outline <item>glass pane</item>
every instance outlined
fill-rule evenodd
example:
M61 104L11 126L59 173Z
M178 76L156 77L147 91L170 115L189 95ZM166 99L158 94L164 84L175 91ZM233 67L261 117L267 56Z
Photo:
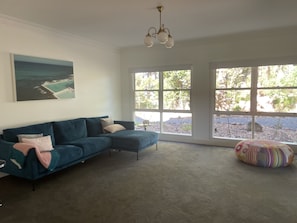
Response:
M215 95L215 110L218 111L238 111L245 112L250 111L250 90L216 90Z
M257 111L266 112L277 112L296 113L297 111L297 89L269 89L267 90L258 90L257 97Z
M159 100L158 102L159 95L158 91L137 91L139 92L135 92L135 109L158 109L159 107Z
M135 90L158 90L159 88L159 72L142 72L138 73L135 73Z
M176 70L174 71L167 71L163 72L163 89L191 89L191 71L189 70Z
M162 122L163 131L161 132L168 133L177 134L188 135L192 135L192 114L190 113L163 113L163 124Z
M297 86L297 65L274 65L272 66L260 66L258 69L258 87L288 87Z
M190 92L189 90L185 91L180 90L178 91L164 91L163 94L164 101L163 102L163 107L164 109L177 110L190 110Z
M135 119L134 117L135 125L135 129L139 130L143 130L152 131L160 132L160 113L158 112L135 112ZM145 127L144 125L145 123Z
M258 132L256 128L255 134L255 138L258 139L274 140L283 142L287 142L296 143L297 141L297 117L276 117L262 116L260 117L256 117L255 120L257 124L258 128Z
M213 122L213 137L227 138L236 139L248 139L252 138L252 134L250 126L251 125L252 117L250 116L230 115L214 115Z
M222 89L231 88L250 88L251 86L251 68L249 67L240 67L236 68L224 68L216 69L216 87L217 89L224 88Z

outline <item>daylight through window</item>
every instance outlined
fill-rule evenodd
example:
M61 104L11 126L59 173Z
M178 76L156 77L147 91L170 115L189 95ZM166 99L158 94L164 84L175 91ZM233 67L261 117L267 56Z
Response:
M190 106L191 102L191 69L183 69L181 70L172 70L149 72L138 72L134 73L134 99L135 105L134 110L136 129L144 129L145 124L145 129L162 133L185 135L192 135L192 115Z
M289 64L283 65L275 65L247 67L219 68L215 69L214 111L213 114L213 137L218 138L245 139L250 138L275 140L283 142L297 143L297 72L297 65Z

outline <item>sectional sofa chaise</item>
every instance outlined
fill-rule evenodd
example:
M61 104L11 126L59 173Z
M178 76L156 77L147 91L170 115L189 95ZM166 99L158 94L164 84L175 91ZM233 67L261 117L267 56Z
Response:
M38 179L86 160L104 152L114 149L130 151L137 153L138 160L138 152L155 144L157 150L158 133L148 131L134 130L135 126L133 121L112 121L109 119L107 125L104 121L108 120L108 116L99 117L79 118L68 120L48 122L3 130L0 140L0 159L6 161L5 167L0 171L17 177L25 178L32 181L34 191L34 182Z

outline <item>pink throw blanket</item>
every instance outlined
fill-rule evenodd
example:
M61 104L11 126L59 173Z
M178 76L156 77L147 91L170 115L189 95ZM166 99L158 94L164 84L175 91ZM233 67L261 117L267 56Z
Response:
M22 169L24 162L25 158L27 155L30 149L35 148L35 152L38 159L43 166L47 169L52 170L56 166L58 158L58 154L53 150L49 151L43 151L41 152L38 146L39 145L28 143L17 143L15 144L14 144L13 148L17 150L17 151L12 152L15 154L10 159L14 164L18 166L19 169Z

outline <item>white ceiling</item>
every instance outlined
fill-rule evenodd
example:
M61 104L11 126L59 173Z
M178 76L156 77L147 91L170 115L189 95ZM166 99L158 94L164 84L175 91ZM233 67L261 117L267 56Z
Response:
M26 22L48 27L95 41L117 47L123 47L141 45L149 27L154 26L158 28L159 24L159 13L155 7L161 3L165 8L162 14L162 19L165 27L169 28L175 41L185 40L250 31L291 26L297 26L297 0L0 0L0 14L18 19L25 20Z

